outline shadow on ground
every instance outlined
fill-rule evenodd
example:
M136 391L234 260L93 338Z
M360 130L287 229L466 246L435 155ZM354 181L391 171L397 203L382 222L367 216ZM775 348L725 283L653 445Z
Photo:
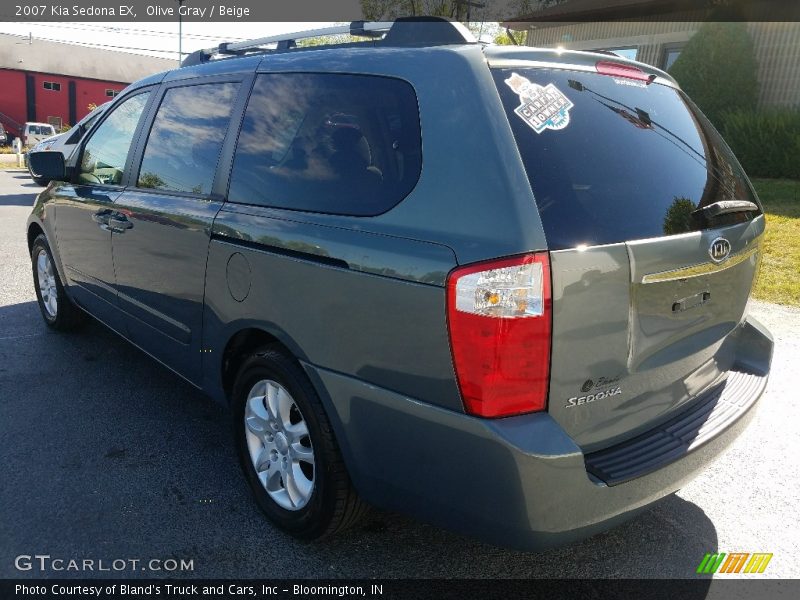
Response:
M12 194L0 196L0 206L24 206L32 208L36 194L38 194L38 191L33 191L29 194ZM43 190L39 186L36 186L37 190Z

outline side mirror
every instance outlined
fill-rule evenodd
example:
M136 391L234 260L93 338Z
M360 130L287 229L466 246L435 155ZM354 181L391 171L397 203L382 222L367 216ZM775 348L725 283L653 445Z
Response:
M37 177L48 180L62 181L66 179L66 172L64 156L61 152L55 151L43 151L29 153L28 159L31 171Z

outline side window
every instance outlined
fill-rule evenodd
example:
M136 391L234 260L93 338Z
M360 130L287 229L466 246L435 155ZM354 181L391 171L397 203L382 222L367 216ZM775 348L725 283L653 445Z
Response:
M112 111L103 123L101 123L84 147L78 177L79 183L92 184L100 183L117 185L121 183L127 157L135 131L149 96L150 92L146 92L134 96L126 100Z
M102 113L102 110L98 111L97 107L90 114L90 115L86 120L81 123L68 139L66 143L69 144L77 144L85 133L91 128L93 124Z
M412 87L404 81L387 77L341 74L287 74L259 74L249 101L235 153L228 198L232 202L317 212L362 216L377 215L390 209L408 195L416 184L421 170L421 141L417 99Z
M210 193L223 141L228 129L233 104L239 87L239 83L217 83L173 88L166 92L154 121L147 143L137 181L137 187L200 194Z

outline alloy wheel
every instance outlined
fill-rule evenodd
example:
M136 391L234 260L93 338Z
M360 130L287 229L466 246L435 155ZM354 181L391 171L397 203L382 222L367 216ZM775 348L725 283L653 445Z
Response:
M306 421L290 393L280 384L272 380L261 380L254 385L248 394L245 408L244 421L246 440L252 464L265 491L282 508L292 511L300 510L309 502L314 489L314 454Z
M54 267L49 255L45 249L40 249L36 259L37 271L37 281L43 306L47 314L52 319L56 319L58 312L58 306L56 278Z

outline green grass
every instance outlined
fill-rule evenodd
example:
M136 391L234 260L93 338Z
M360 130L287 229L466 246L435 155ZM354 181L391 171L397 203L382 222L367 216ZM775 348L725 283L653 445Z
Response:
M754 179L753 183L762 202L766 216L766 231L763 260L754 292L755 299L800 307L800 181L788 180Z

